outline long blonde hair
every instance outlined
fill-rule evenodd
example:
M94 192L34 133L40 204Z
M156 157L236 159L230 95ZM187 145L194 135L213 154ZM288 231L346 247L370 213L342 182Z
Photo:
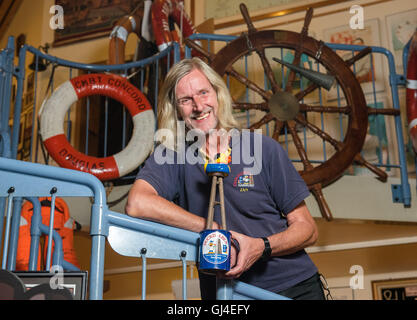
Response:
M166 129L175 137L173 146L171 142L162 142L168 147L175 150L179 126L178 124L179 118L176 102L176 86L181 79L195 69L200 70L207 78L216 92L219 106L218 113L219 128L227 130L239 127L233 115L232 99L228 89L222 78L209 66L199 58L194 57L190 59L184 59L174 65L168 73L160 90L158 100L158 129Z

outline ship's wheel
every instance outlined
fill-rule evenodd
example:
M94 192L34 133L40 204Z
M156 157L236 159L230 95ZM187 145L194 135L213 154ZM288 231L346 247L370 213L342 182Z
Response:
M208 53L190 39L185 40L187 44L205 56L210 64L219 74L244 86L256 102L234 102L234 108L238 110L256 110L260 117L248 124L250 129L273 127L268 134L281 143L283 135L289 137L284 144L291 143L294 154L298 156L299 172L315 197L323 217L329 221L333 217L322 192L322 188L335 181L354 163L367 167L384 183L387 179L387 173L364 159L360 153L364 143L368 127L368 114L398 115L398 109L379 109L367 107L365 98L361 87L350 67L371 52L371 48L366 48L345 61L336 53L322 42L308 36L308 29L313 13L311 7L307 12L301 33L281 30L257 31L251 21L245 5L241 3L240 8L249 31L229 43L215 54ZM305 132L324 143L331 152L321 161L310 160ZM325 119L329 115L343 118L344 125L343 136L335 138L332 133L326 131L326 126L315 124L315 114ZM323 87L333 91L338 87L338 96L343 105L324 105L320 102L313 104L306 102L311 95L321 96ZM249 56L256 60L266 84L262 85L255 81L251 71L241 71L242 60ZM301 65L301 61L310 61L317 66L314 71ZM283 52L293 57L292 63L285 62ZM281 74L277 76L276 69L281 70ZM304 89L301 83L306 83Z

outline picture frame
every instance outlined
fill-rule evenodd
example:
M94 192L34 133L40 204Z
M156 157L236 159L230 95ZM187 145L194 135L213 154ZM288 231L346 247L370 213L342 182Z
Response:
M123 16L131 14L137 7L141 0L133 0L117 1L111 0L103 2L101 1L91 1L83 0L79 1L63 0L56 0L54 4L63 7L64 19L64 29L57 28L54 33L54 39L53 46L55 47L93 39L108 36L116 22Z
M398 279L376 280L371 282L372 286L373 300L417 300L417 278L404 278L402 279Z
M417 27L417 9L396 13L385 17L386 23L388 40L389 44L389 48L393 55L396 67L396 72L399 74L403 74L403 50L405 46L410 39Z
M337 27L323 30L323 38L326 43L332 43L353 45L374 46L381 46L380 36L379 19L372 19L364 21L364 29L352 29L347 25ZM382 66L382 58L381 54L374 53L376 54L369 54L356 62L351 68L360 84L365 95L366 94L372 92L375 87L375 92L380 92L385 89L384 76L382 67L375 67L378 66ZM352 57L358 52L336 50L336 52L344 61ZM336 88L332 88L327 95L327 100L332 100L337 99L338 95Z
M74 300L86 300L87 285L88 271L65 271L63 274L63 282L62 286L70 290L73 295ZM13 273L20 278L24 284L27 290L44 283L50 283L52 277L56 276L56 273L52 273L45 271L16 271Z

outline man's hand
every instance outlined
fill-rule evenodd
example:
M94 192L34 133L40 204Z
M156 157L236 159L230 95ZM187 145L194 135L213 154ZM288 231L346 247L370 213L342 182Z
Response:
M262 255L264 248L264 241L260 238L253 238L234 231L230 231L232 238L236 239L239 244L240 249L238 253L234 246L231 247L231 269L222 276L225 278L238 278L244 272L250 268Z

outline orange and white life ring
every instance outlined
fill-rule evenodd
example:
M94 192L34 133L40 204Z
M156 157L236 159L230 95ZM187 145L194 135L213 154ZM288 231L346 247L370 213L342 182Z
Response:
M62 167L91 173L102 181L114 179L122 176L137 168L148 156L153 146L153 137L155 129L155 122L154 113L145 95L123 77L109 74L86 74L67 81L58 87L44 104L40 112L40 131L44 145L53 159ZM92 95L103 95L114 99L125 105L133 119L134 128L131 138L126 148L114 155L103 158L88 156L78 151L70 145L64 133L64 121L66 113L72 104L80 99Z
M141 36L141 25L144 13L143 11L143 7L139 7L132 15L123 17L117 21L110 35L109 54L109 64L121 64L125 63L125 47L129 34L134 33L139 37Z
M152 28L156 43L160 52L164 50L171 45L172 42L179 42L179 36L175 30L170 30L169 23L169 17L171 17L179 27L182 33L183 37L188 37L197 32L190 18L184 9L182 0L154 0L152 4L151 11Z
M417 154L417 30L413 36L410 44L407 63L406 88L406 104L409 132L413 147L414 150Z

